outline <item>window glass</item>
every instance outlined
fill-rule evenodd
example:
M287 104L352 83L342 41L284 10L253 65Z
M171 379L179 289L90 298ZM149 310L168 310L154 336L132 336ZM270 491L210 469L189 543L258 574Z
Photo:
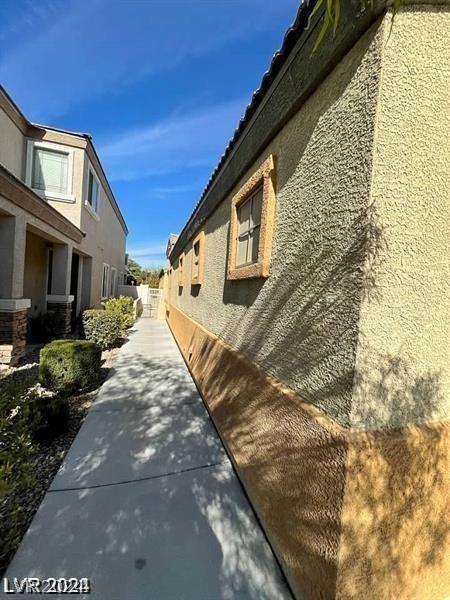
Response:
M194 244L193 251L193 278L198 278L199 276L199 263L200 245L200 241L198 241Z
M259 238L262 204L263 188L260 187L246 200L238 207L238 225L239 223L236 253L236 266L242 266L256 262L258 261Z
M109 265L104 264L106 265L103 265L102 288L102 297L105 298L108 296L108 285Z
M89 170L88 191L88 202L95 212L96 210L97 212L98 204L99 185L91 170Z
M69 158L67 153L35 147L33 153L32 178L32 188L42 190L49 192L54 192L66 194L68 191L68 168Z

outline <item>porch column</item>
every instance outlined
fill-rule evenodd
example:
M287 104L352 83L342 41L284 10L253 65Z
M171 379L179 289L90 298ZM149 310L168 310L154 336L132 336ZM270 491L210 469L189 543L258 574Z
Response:
M2 273L0 279L0 363L15 365L23 355L26 343L27 323L27 310L30 306L30 299L23 299L23 288L26 241L26 220L20 217L8 216L1 215L0 220L0 262L2 266Z
M74 297L70 295L70 282L72 258L72 246L67 244L55 244L53 250L52 279L51 290L51 294L47 295L47 311L53 315L52 325L54 334L59 337L64 337L70 332L71 310Z

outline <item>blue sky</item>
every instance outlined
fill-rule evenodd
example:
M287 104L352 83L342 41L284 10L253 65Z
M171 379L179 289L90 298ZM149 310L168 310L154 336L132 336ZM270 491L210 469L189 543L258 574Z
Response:
M0 5L0 81L31 120L91 134L129 228L128 252L145 266L163 265L167 234L181 230L234 130L274 53L280 46L285 31L294 19L299 0L1 0Z

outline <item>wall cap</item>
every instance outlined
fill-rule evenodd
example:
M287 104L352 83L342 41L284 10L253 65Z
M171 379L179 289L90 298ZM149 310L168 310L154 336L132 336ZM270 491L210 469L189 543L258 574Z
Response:
M15 299L0 299L0 312L15 312L24 310L28 309L31 305L31 300L23 298Z
M51 294L53 295L48 295L47 294L46 299L48 303L71 303L75 300L73 295L61 295Z

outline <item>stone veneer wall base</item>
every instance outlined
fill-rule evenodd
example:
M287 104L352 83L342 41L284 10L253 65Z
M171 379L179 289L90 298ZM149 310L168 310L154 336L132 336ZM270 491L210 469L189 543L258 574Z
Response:
M71 316L72 302L47 302L47 312L52 315L53 320L52 323L52 327L54 334L58 337L66 337L70 333L71 325Z
M177 342L294 592L298 598L355 598L422 600L444 599L449 593L450 553L448 549L448 423L413 426L395 431L355 432L341 426L280 382L268 376L253 363L173 306L167 306L167 320Z
M25 352L27 329L27 309L23 310L0 312L0 363L15 365L24 354Z

